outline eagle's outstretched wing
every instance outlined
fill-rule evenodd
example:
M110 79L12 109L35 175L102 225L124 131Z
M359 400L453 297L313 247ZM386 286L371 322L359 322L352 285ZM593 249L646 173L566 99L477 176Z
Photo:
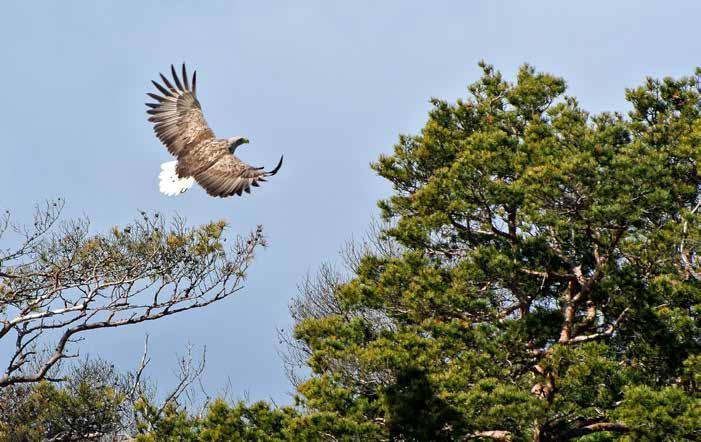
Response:
M215 164L203 171L195 175L195 179L206 191L209 195L219 197L226 197L234 195L241 195L243 191L250 193L250 186L258 187L260 182L266 182L265 178L276 174L282 165L283 157L281 157L279 162L273 170L266 171L261 168L255 168L241 161L233 155L225 155L218 160Z
M192 74L192 85L189 84L185 64L182 64L182 83L174 68L171 64L171 72L174 84L169 81L164 75L160 74L164 86L155 81L151 81L162 95L147 93L157 103L145 103L150 109L146 112L152 116L148 120L155 123L154 130L157 136L167 148L169 152L179 158L189 150L208 140L213 139L215 135L206 122L199 102L196 97L196 71Z

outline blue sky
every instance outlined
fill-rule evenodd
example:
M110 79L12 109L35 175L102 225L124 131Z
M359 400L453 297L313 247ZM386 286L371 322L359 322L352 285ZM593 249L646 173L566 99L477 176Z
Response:
M4 2L0 19L0 150L0 208L11 208L20 219L28 219L35 203L58 196L67 198L66 217L89 215L95 232L132 220L140 209L184 216L193 224L221 218L231 222L231 231L244 233L263 223L271 246L259 254L242 293L210 308L140 326L90 334L81 351L113 360L123 370L137 365L146 332L151 336L152 364L150 375L169 386L177 353L183 353L188 342L209 352L204 386L213 393L230 381L234 394L288 402L290 389L277 353L276 328L289 326L288 304L304 274L325 261L335 261L344 242L362 233L376 211L376 201L391 191L367 166L382 153L389 153L399 133L416 133L425 121L429 97L452 99L465 96L466 86L479 77L478 60L486 59L510 78L522 62L566 78L571 93L590 111L627 110L623 88L640 84L645 76L686 75L701 63L701 40L698 32L699 2L616 1L563 2L559 1L358 1L352 2L178 1ZM198 69L198 94L211 127L222 137L241 135L252 140L236 153L251 164L272 166L282 153L286 161L280 173L251 196L223 200L210 198L198 187L175 199L160 196L157 185L159 164L170 159L147 125L143 106L150 79L173 63L184 61Z

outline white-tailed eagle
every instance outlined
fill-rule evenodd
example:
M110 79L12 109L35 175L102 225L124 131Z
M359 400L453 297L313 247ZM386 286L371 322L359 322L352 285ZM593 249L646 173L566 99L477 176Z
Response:
M265 178L276 174L282 165L282 156L276 167L269 171L253 167L241 161L234 153L237 147L249 142L246 138L240 137L217 139L205 120L200 104L196 97L196 70L192 75L192 83L189 82L185 64L182 64L182 79L177 76L175 68L171 65L172 83L163 74L159 74L164 85L151 81L161 95L147 93L156 103L147 103L150 122L154 123L154 130L158 138L178 160L161 164L159 188L162 194L173 196L184 192L192 186L195 181L203 187L210 196L226 197L245 192L250 193L251 186L258 187L260 182L266 182Z

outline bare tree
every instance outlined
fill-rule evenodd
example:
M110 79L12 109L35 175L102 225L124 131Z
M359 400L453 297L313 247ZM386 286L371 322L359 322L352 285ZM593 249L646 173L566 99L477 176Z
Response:
M159 214L149 215L144 212L132 223L123 228L114 227L109 233L95 234L89 232L89 222L85 219L60 222L63 200L58 200L39 207L30 226L13 223L7 211L0 222L0 345L12 346L0 372L0 388L12 385L54 379L52 375L60 361L78 356L77 345L87 331L104 328L120 327L157 319L206 306L226 298L240 290L256 248L266 244L260 226L246 238L238 237L227 248L224 232L226 225L222 220L190 229L180 217L165 222Z
M203 348L200 357L195 357L195 353L192 345L188 345L185 354L177 357L177 369L173 370L176 378L176 385L162 395L158 395L157 384L144 374L150 362L148 339L147 335L145 342L143 354L136 369L124 375L124 385L121 389L124 393L124 408L125 412L122 416L123 427L126 434L148 433L167 413L169 409L184 410L191 412L190 408L198 408L200 416L206 411L209 404L210 395L205 392L201 382L201 377L204 372L206 363L206 348ZM200 401L200 395L204 395L204 401Z
M346 242L340 252L340 266L324 262L316 272L307 274L297 288L298 293L290 303L289 310L295 325L309 318L318 319L336 315L348 318L359 316L375 331L394 326L391 320L383 313L378 310L349 311L338 297L338 291L357 271L363 259L368 256L377 256L389 258L401 256L404 251L401 245L382 233L392 226L385 222L373 220L360 238L352 239ZM288 379L296 388L303 380L304 368L312 354L312 350L307 343L294 337L293 333L280 329L278 333L278 339L283 348L278 352L283 362ZM327 362L356 383L368 386L379 383L388 383L387 372L364 372L355 360L335 360Z

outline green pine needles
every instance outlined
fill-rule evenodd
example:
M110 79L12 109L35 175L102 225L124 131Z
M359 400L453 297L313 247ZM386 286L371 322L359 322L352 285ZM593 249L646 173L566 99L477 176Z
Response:
M372 168L393 184L394 195L379 203L385 219L392 224L379 235L398 244L401 253L366 252L357 262L353 278L332 288L338 313L303 319L296 327L296 338L305 345L313 375L299 387L301 403L309 409L306 419L340 440L698 440L701 436L701 403L699 393L701 330L698 318L701 302L698 248L700 238L701 72L683 79L647 80L643 86L625 91L632 110L625 116L618 113L588 114L566 92L565 80L524 65L512 84L491 66L482 63L483 77L469 88L469 98L452 103L434 99L427 123L418 136L401 136L392 155L382 157Z

